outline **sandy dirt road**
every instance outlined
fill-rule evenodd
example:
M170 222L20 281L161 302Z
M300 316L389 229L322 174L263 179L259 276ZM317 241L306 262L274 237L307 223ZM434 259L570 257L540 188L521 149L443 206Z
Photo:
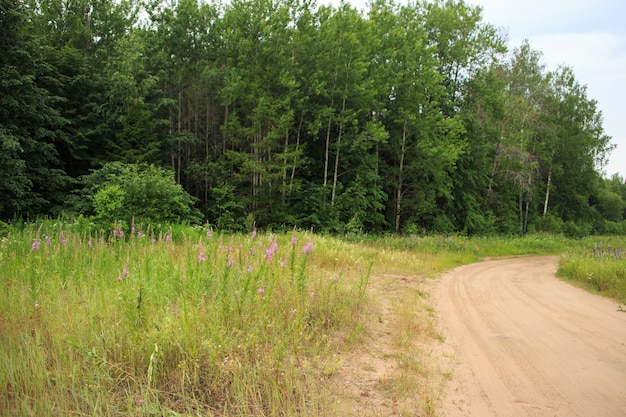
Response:
M616 303L574 287L554 277L558 259L550 257L535 257L484 262L455 269L441 280L434 294L444 338L444 354L452 360L452 372L439 415L451 416L562 416L609 417L626 416L626 312L620 311Z

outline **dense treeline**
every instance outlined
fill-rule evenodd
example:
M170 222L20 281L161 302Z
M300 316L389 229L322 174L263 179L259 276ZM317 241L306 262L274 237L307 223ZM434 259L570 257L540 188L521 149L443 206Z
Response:
M133 174L155 172L159 182L168 174L190 194L197 210L182 219L204 220L228 230L255 224L260 227L298 227L337 232L356 231L498 233L523 233L534 230L563 231L573 234L626 231L624 216L626 187L622 178L603 179L598 171L613 146L603 130L601 113L567 66L547 72L530 44L508 52L504 35L481 19L481 9L458 1L415 2L404 6L389 0L374 0L364 12L344 3L337 7L319 6L308 0L233 0L229 3L177 0L0 0L0 137L0 218L6 220L58 214L111 215L106 207L123 208L124 195L134 194L134 207L168 198L162 193L141 199L131 185Z

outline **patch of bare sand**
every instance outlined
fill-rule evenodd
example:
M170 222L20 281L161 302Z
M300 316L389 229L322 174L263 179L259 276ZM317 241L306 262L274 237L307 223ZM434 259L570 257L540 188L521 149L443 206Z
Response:
M433 297L445 341L442 345L442 357L455 358L456 364L438 415L449 417L464 416L596 416L611 417L626 416L626 316L614 302L588 293L555 278L557 259L552 257L536 257L493 261L460 267L446 275L434 288Z
M435 414L446 373L439 368L441 361L430 358L439 353L436 346L440 344L439 336L435 330L435 314L429 303L427 289L431 280L418 276L404 276L384 275L372 277L368 290L368 304L362 332L351 351L343 354L341 364L328 380L333 392L338 416L380 417L403 416L430 416Z

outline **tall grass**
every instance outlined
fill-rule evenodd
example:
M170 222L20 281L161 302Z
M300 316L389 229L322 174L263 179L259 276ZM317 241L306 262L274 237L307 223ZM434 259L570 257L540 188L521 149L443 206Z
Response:
M624 259L590 256L589 242L569 241L557 236L533 236L522 238L407 237L353 236L342 239L305 233L225 235L209 228L157 225L95 232L86 218L71 222L46 222L10 226L0 240L0 380L0 415L172 416L177 415L232 416L304 416L337 415L331 388L325 381L340 367L334 353L359 346L365 320L372 318L369 309L377 308L367 294L370 275L435 276L450 268L489 257L515 255L572 253L564 258L562 275L573 271L585 280L615 271L614 285L598 288L603 291L623 284ZM394 395L405 395L415 385L413 373L424 374L426 367L407 341L414 337L437 338L427 309L408 293L399 298L392 311L399 338L393 342L403 376ZM424 398L437 398L435 392L424 394Z
M328 407L325 387L315 378L334 342L333 335L350 332L356 325L370 268L362 259L329 259L323 252L334 250L327 240L306 234L226 236L207 229L176 228L157 232L150 228L89 234L64 230L62 225L47 224L10 231L0 244L0 274L3 289L0 300L0 387L0 415L9 415L195 415L318 415Z
M586 289L614 299L626 305L626 237L611 236L613 237L591 237L580 241L578 245L562 257L557 275L574 283Z

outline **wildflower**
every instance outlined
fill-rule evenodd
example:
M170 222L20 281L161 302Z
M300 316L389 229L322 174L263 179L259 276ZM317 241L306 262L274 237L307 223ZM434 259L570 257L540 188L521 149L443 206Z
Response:
M267 249L266 249L264 257L270 261L272 261L273 257L273 255L278 248L278 246L277 242L273 242L271 246Z
M280 261L280 266L283 267L285 266L285 261L283 260Z
M137 231L137 238L141 238L143 237L143 233L141 231Z
M46 242L47 246L50 246L51 244L51 238L48 236L46 236Z
M256 229L253 229L252 233L251 237L252 235L252 239L254 239L256 237L257 233Z
M125 266L120 277L118 277L118 281L123 281L123 279L127 277L129 275L129 271L128 270Z
M199 262L203 262L207 260L207 259L204 252L202 250L198 256L198 260Z
M213 233L212 229L210 228L209 228L206 233L208 239L212 239Z
M38 251L40 247L40 243L42 243L38 240L35 240L32 244L31 248L31 252L36 251Z
M314 245L312 241L303 247L303 253L305 254L309 254L313 249Z
M66 245L67 242L65 238L64 237L64 236L62 232L59 236L59 241L61 244Z
M228 258L227 265L230 269L231 268L234 266L234 261L231 257L229 260Z
M252 265L250 265L247 270L249 273L253 272L253 268L254 269Z
M124 236L124 231L121 229L120 228L119 233L120 238L123 238Z
M118 231L119 230L115 229L114 228L113 233L114 238L117 238L118 236Z
M265 291L263 287L262 287L258 289L258 293L261 294L263 294Z
M167 243L171 242L171 232L168 232L165 237L166 242L169 242Z
M297 244L297 240L296 236L294 236L291 238L291 242L292 246L295 246Z
M88 246L91 247L93 246L92 240L90 238L88 241Z

